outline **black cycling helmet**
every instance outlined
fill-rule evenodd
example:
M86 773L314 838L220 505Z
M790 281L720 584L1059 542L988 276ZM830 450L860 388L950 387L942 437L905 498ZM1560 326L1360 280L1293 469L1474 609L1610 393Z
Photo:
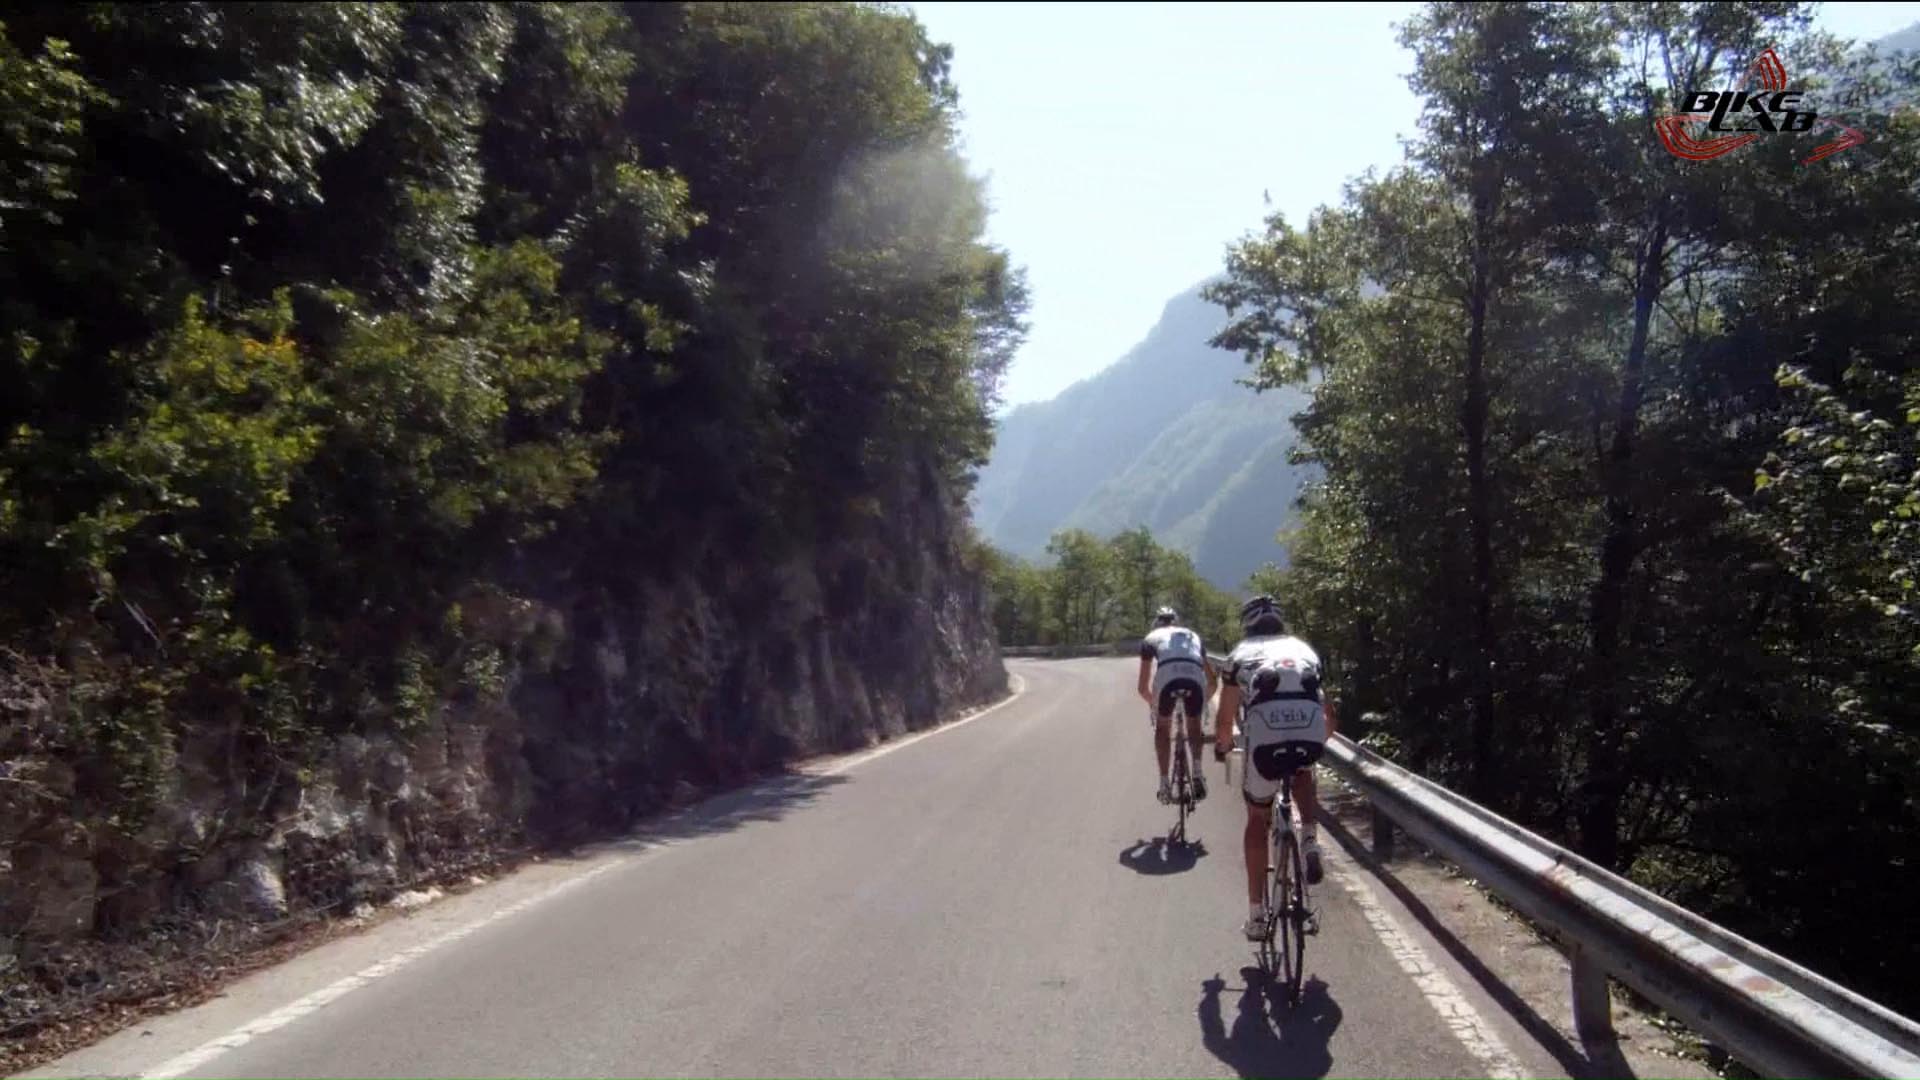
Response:
M1277 601L1271 595L1261 594L1248 599L1240 608L1240 620L1243 632L1249 635L1269 635L1283 633L1286 627Z
M1177 612L1171 606L1162 606L1155 614L1153 622L1154 627L1161 627L1174 625L1178 618Z

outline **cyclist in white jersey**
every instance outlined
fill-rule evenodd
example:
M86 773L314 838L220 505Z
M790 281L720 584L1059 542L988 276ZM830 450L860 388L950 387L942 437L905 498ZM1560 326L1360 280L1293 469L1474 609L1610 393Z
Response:
M1185 699L1190 773L1194 800L1203 800L1207 794L1200 764L1204 737L1201 724L1205 701L1212 696L1217 678L1197 632L1179 625L1177 613L1170 607L1162 607L1155 616L1154 627L1141 643L1137 692L1149 705L1155 720L1155 744L1159 775L1158 799L1163 804L1170 801L1171 720L1176 700Z
M1301 824L1302 850L1308 884L1319 884L1324 873L1317 838L1317 794L1313 766L1335 729L1334 708L1321 691L1321 661L1309 644L1287 633L1278 605L1270 595L1251 598L1240 610L1244 639L1231 651L1217 712L1215 757L1223 760L1232 745L1233 717L1239 716L1246 740L1243 780L1248 816L1243 840L1249 887L1250 915L1244 931L1251 940L1263 934L1262 902L1267 868L1270 805L1280 786L1278 774L1293 769L1292 790Z

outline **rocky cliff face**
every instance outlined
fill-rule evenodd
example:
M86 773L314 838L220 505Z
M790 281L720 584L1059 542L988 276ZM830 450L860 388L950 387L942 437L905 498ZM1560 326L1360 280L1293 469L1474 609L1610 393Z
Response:
M1001 694L1006 684L981 583L960 556L958 511L937 483L927 480L886 503L886 516L863 542L827 544L772 566L734 565L721 574L686 574L623 594L572 587L558 574L536 600L477 593L462 609L471 631L505 657L492 691L439 702L415 731L330 738L317 758L275 769L237 769L236 724L213 718L182 730L162 770L164 795L144 821L111 818L70 713L66 676L16 655L0 661L0 961L89 935L127 935L164 918L194 915L267 919L303 912L346 913L424 879L461 872L505 846L564 844L625 829L640 817L704 788L741 780L807 753L855 748L930 724Z

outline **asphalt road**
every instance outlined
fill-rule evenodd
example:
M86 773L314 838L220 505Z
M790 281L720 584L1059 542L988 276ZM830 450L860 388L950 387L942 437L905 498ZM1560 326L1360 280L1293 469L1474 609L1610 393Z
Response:
M1005 707L926 737L714 800L599 860L590 878L499 915L499 902L469 894L443 918L493 919L364 971L322 1003L289 1006L271 977L236 987L215 1013L158 1021L43 1070L43 1075L152 1071L168 1060L198 1076L793 1075L840 1076L1408 1076L1565 1075L1555 1060L1500 1011L1328 837L1330 878L1318 889L1323 931L1309 944L1307 995L1293 1010L1271 1001L1248 976L1253 954L1237 933L1245 912L1239 799L1208 756L1205 766L1214 791L1189 831L1200 847L1181 851L1159 843L1174 815L1152 799L1152 748L1143 704L1132 695L1132 660L1013 661L1025 692ZM376 929L350 948L386 949ZM550 881L580 871L546 863Z

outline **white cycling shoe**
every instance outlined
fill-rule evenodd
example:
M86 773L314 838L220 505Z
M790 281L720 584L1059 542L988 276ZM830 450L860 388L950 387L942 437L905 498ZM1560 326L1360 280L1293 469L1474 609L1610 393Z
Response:
M1265 939L1266 934L1266 921L1263 915L1250 915L1243 926L1243 932L1247 940L1257 942Z
M1172 800L1172 795L1170 782L1167 778L1162 778L1159 783L1157 798L1161 804L1169 804Z

